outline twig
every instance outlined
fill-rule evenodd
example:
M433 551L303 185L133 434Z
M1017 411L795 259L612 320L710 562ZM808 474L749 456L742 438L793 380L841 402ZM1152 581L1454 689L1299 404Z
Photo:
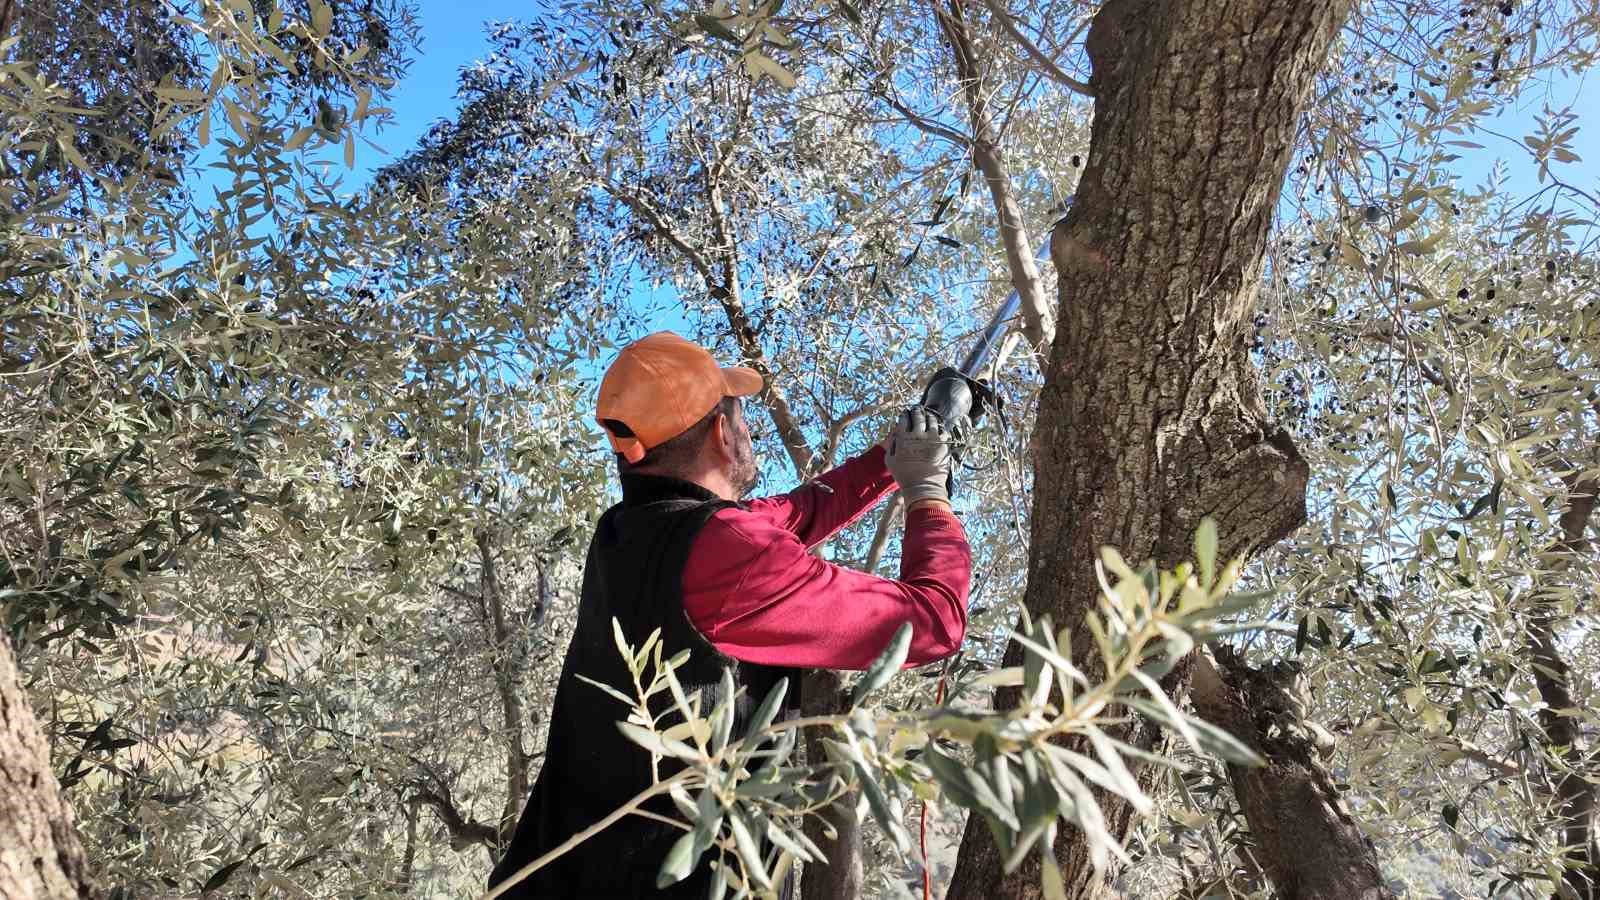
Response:
M497 887L483 895L479 900L493 900L508 892L527 877L557 858L626 816L637 811L647 801L666 792L674 785L697 773L691 769L685 769L665 780L657 782L605 817L519 869Z
M1010 13L1003 8L998 0L982 0L1004 29L1037 64L1044 75L1075 92L1091 98L1095 96L1093 89L1090 85L1073 77L1065 72L1030 39L1017 27Z

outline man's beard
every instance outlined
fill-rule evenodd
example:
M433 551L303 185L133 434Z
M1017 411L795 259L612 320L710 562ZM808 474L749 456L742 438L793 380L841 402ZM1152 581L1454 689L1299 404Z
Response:
M750 494L758 482L758 471L754 460L753 449L749 443L745 443L736 460L730 480L738 498L742 499Z

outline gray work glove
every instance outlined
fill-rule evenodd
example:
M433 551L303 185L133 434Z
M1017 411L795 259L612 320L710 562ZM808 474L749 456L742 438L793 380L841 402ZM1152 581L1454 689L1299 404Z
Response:
M907 409L901 414L890 440L886 460L887 466L898 484L903 498L908 506L916 501L931 499L950 502L948 485L951 456L949 439L943 430L939 417L919 405Z

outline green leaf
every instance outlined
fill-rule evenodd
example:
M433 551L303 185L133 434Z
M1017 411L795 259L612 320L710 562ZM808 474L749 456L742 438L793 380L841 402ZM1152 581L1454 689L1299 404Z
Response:
M675 666L668 665L662 674L667 683L674 700L675 706L685 721L695 718L699 712L696 705L691 704L675 674Z
M310 0L311 24L314 31L318 37L326 38L331 30L333 11L329 4L323 0Z
M1051 686L1045 678L1046 671L1053 672L1054 666L1047 668L1045 658L1036 652L1025 655L1022 666L1024 693L1031 705L1036 707L1042 705L1048 696ZM1047 615L1036 622L1024 622L1024 628L1030 638L1042 646L1055 650L1059 645L1053 644L1050 627L1051 623Z
M692 872L700 854L696 849L696 835L692 832L683 835L672 845L662 863L656 879L657 889L663 889L684 879Z
M1132 698L1126 702L1144 712L1178 729L1188 739L1192 736L1191 745L1201 751L1238 765L1253 767L1264 765L1264 760L1250 747L1231 734L1217 726L1198 718L1186 717L1180 722L1173 722L1170 714L1176 710L1159 706L1139 698Z
M712 737L711 750L712 754L719 753L726 746L730 737L735 716L735 701L737 689L732 677L731 669L725 667L722 672L720 687L721 697L711 716L711 731Z
M721 863L714 863L711 883L707 895L707 900L722 900L727 888L727 874Z
M656 755L684 759L698 759L700 755L695 749L679 741L666 738L650 730L628 722L617 722L616 725L623 734L635 743Z
M787 832L774 821L769 821L766 832L767 837L773 844L804 862L815 861L824 858L821 852L801 831Z
M1127 857L1118 841L1112 838L1106 826L1103 813L1086 784L1054 754L1046 756L1058 787L1065 795L1063 815L1083 831L1090 844L1091 863L1097 872L1104 868L1108 855L1114 855L1126 862Z
M934 745L923 758L936 780L952 803L962 808L972 810L978 807L977 797L968 785L961 763L947 756Z
M225 865L212 874L202 887L201 892L203 893L215 890L223 886L240 866L248 860L240 859Z
M1096 753L1117 786L1115 792L1128 799L1140 815L1147 815L1153 807L1153 802L1140 788L1138 781L1127 767L1109 737L1098 729L1091 726L1086 731Z
M769 691L753 715L746 734L753 735L758 733L772 724L781 708L786 696L788 685L788 678L784 676Z
M758 52L751 52L745 56L744 61L747 73L753 78L763 76L770 78L786 89L793 89L797 83L795 75L786 68L774 60Z
M613 616L613 634L615 646L623 660L627 662L634 673L638 674L639 669L634 667L634 656L631 651L619 620Z
M1085 686L1089 684L1087 677L1063 656L1041 643L1030 639L1021 633L1013 632L1014 639L1022 645L1047 661L1065 676L1074 679ZM1090 617L1085 620L1093 623L1094 619Z
M744 819L742 811L735 808L727 819L734 838L736 848L747 873L756 884L764 889L771 888L771 880L761 856L759 845L753 837L748 825Z
M1216 568L1215 569L1218 539L1216 522L1209 517L1204 517L1198 527L1194 537L1196 558L1203 587L1209 590L1213 585Z
M1133 702L1143 702L1160 710L1159 718L1178 731L1191 746L1200 749L1198 735L1191 722L1182 714L1156 681L1138 670L1134 670L1131 674L1145 689L1154 704L1137 697Z
M1025 684L1024 667L1007 667L988 671L974 680L971 686L978 687L996 687L1021 686Z
M935 776L957 804L990 817L1013 831L1020 830L1021 825L1013 808L1002 802L993 785L979 772L939 752L937 748L932 748L925 756L926 761Z
M851 701L851 707L859 704L867 695L883 686L900 670L908 655L912 634L912 625L906 621L896 631L885 648L869 667L853 689Z
M1063 878L1052 853L1042 853L1041 886L1044 897L1048 900L1066 900L1066 892Z
M719 18L703 13L694 15L694 20L699 27L709 35L737 46L742 46L742 38L730 29Z
M903 855L908 854L911 846L910 839L882 789L868 768L860 762L855 762L854 767L869 806L882 829L891 837L898 852Z
M581 674L575 676L580 680L600 689L631 708L634 702L633 699L628 697L618 690Z

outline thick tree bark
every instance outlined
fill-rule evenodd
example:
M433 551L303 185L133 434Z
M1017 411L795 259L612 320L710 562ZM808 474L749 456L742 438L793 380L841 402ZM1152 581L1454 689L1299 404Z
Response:
M1392 900L1393 894L1384 883L1373 848L1341 802L1338 791L1319 758L1317 735L1277 675L1251 668L1227 646L1216 650L1216 667L1203 655L1196 659L1191 695L1197 712L1253 748L1267 763L1260 768L1226 765L1230 783L1248 821L1255 846L1255 854L1282 900Z
M73 811L63 796L50 764L46 742L32 713L18 676L9 638L0 631L0 897L22 900L55 900L72 897L89 898L98 896L90 882L86 858L76 831Z
M1265 247L1300 112L1349 4L1344 0L1108 0L1096 16L1087 39L1096 109L1089 160L1071 212L1052 234L1052 254L1059 273L1059 314L1035 435L1036 471L1027 608L1076 627L1099 592L1092 563L1102 545L1118 546L1127 557L1174 564L1186 557L1192 531L1206 514L1216 518L1226 555L1249 553L1279 541L1303 521L1307 467L1286 433L1268 424L1246 345ZM969 822L949 896L953 900L1039 896L1037 858L1006 877L989 830L977 819ZM1068 829L1055 847L1071 897L1104 897L1106 883L1092 871L1083 835ZM1099 796L1111 834L1126 835L1133 810L1118 798ZM1154 723L1140 720L1118 729L1118 738L1152 748L1162 737ZM1181 692L1189 676L1186 666L1169 675L1169 689ZM1013 689L996 697L1001 704L1016 703ZM1007 652L1008 665L1021 660L1020 646Z
M861 895L864 882L864 864L861 846L861 824L853 812L857 795L852 793L839 801L822 816L807 817L804 826L806 835L825 855L827 864L805 863L800 884L801 900L853 900ZM803 716L834 715L848 708L841 675L833 670L807 670L803 678L801 700ZM820 729L807 729L804 733L805 754L808 762L827 759ZM825 835L824 818L837 835L832 840Z

